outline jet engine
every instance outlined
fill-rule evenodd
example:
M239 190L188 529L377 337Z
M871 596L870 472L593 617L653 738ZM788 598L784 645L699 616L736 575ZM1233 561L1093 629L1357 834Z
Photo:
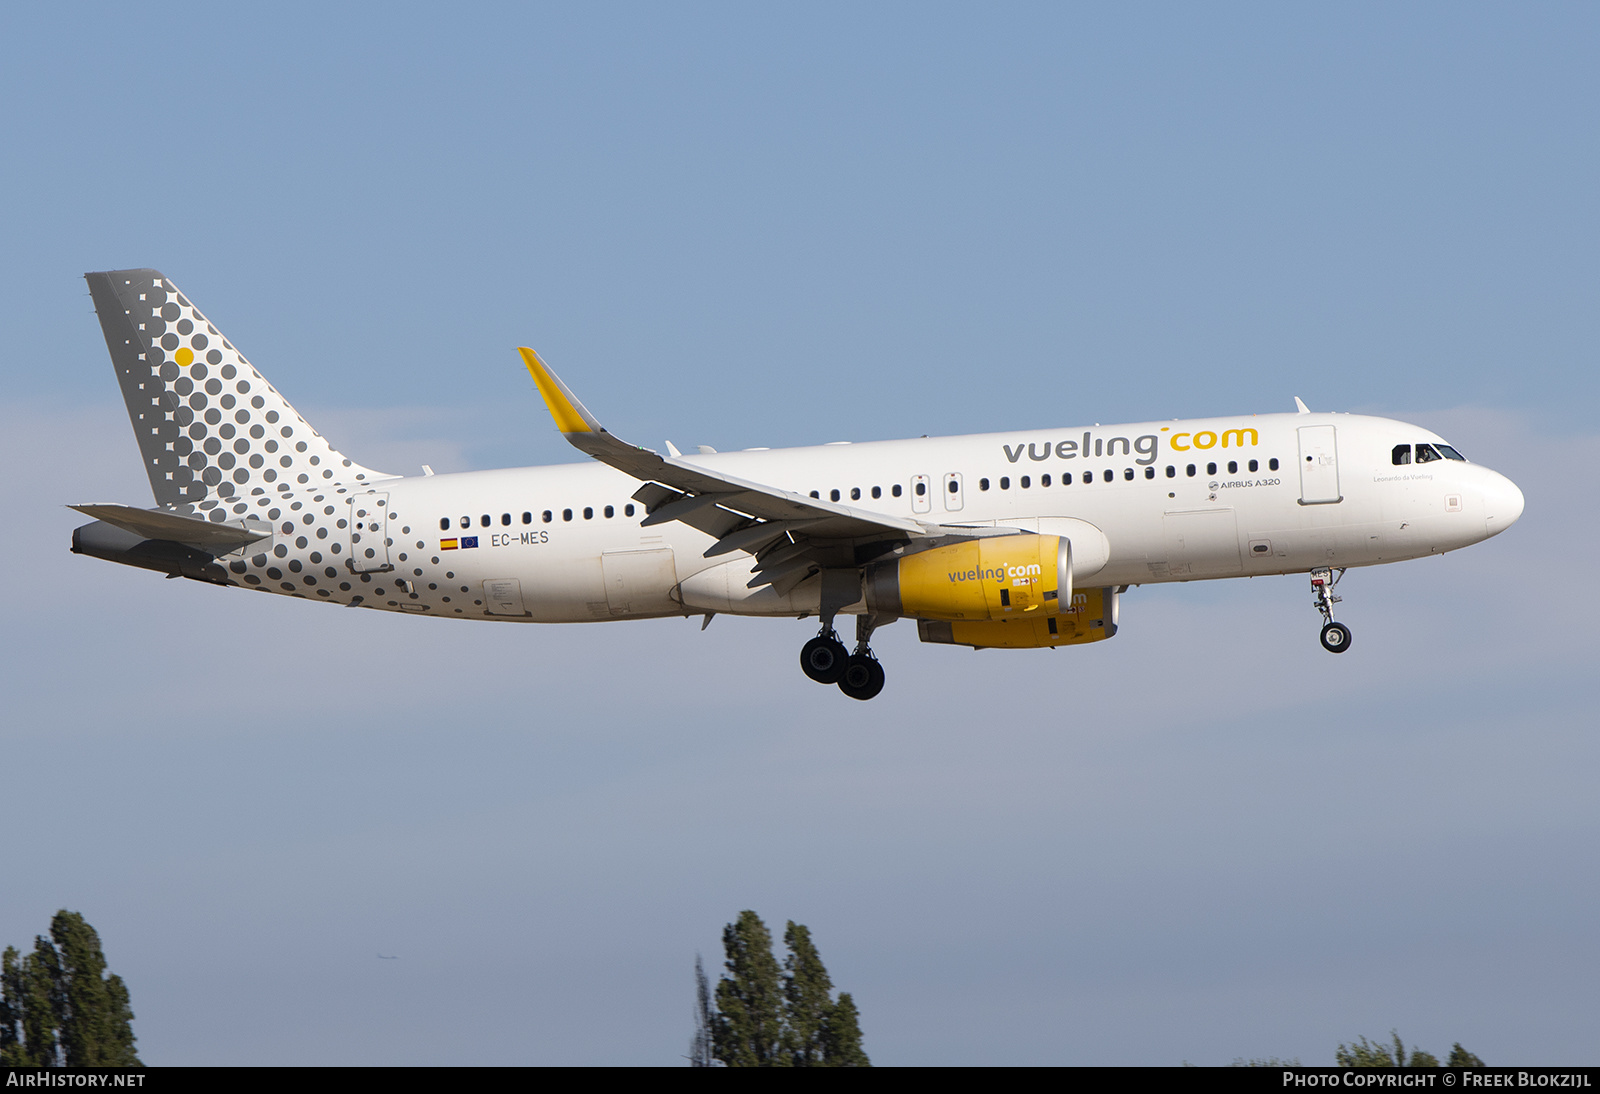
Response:
M1069 539L1032 533L970 540L881 562L869 568L864 579L865 603L871 613L928 620L967 622L1054 616L1072 596L1072 553Z

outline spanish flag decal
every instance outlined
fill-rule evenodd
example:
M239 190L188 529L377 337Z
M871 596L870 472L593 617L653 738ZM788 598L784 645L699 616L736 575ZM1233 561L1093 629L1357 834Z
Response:
M453 538L451 539L445 539L440 541L440 550L454 550L458 548L458 540Z

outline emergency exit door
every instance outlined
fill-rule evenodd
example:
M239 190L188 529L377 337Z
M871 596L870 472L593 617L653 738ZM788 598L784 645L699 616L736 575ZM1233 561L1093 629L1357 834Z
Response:
M1318 425L1298 428L1301 491L1300 505L1338 503L1341 499L1336 449L1335 425Z

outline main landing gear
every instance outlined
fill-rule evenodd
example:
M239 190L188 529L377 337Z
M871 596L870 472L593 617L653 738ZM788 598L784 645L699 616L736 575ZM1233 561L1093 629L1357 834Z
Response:
M1332 605L1343 600L1332 594L1332 590L1343 576L1345 571L1341 567L1336 576L1330 568L1320 568L1310 572L1310 579L1315 598L1314 605L1322 615L1324 622L1320 636L1322 647L1332 653L1342 653L1348 649L1351 641L1351 631L1346 625L1334 621Z
M870 636L878 624L874 616L857 616L856 631L857 644L854 652L847 654L845 646L831 625L825 624L818 635L806 643L801 652L801 667L809 678L822 684L836 684L846 696L865 701L881 693L885 682L885 673L869 645Z

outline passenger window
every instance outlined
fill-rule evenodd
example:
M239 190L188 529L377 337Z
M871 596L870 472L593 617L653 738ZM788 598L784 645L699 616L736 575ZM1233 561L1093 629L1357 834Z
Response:
M441 532L450 530L451 526L450 518L446 517L447 518L441 518L440 523Z
M1031 484L1031 477L1025 475L1020 478L1019 482L1019 486L1024 489L1030 488Z
M630 503L625 506L624 511L624 516L631 517L635 514L635 509L634 505Z
M856 487L851 489L850 496L852 500L859 500L861 496L861 492L860 488Z
M1155 470L1153 466L1145 468L1145 479L1155 479Z
M614 506L608 505L604 507L603 513L605 517L609 519L614 517L615 513Z
M471 526L471 521L470 517L465 515L460 518L460 525L462 529L469 529Z
M1094 481L1094 473L1091 471L1083 473L1083 480L1084 484L1092 484Z
M1196 465L1190 463L1186 468L1186 473L1187 477L1194 477L1196 474Z
M480 519L481 527L490 527L492 522L490 515L486 514L482 514Z
M570 509L564 509L562 515L563 521L570 522L573 518L573 511Z
M1259 471L1259 462L1253 458L1248 464L1248 470L1253 473Z
M979 483L980 491L988 491L990 488L990 481L986 478L980 478Z
M1131 468L1126 468L1124 472L1124 480L1132 481L1135 477L1135 471Z
M1166 465L1166 477L1171 478L1176 477L1176 467L1173 465Z
M1114 472L1108 469L1103 472L1103 481L1110 482L1114 481Z
M894 484L891 491L893 497L901 497L903 492L903 487L899 484Z
M585 520L589 520L593 518L594 512L592 507L585 507L583 511L583 516Z
M553 519L553 513L549 510L544 510L541 518L543 523L551 523Z
M522 523L526 525L533 523L533 516L531 512L525 511L522 515Z
M1392 464L1396 466L1410 465L1411 459L1411 446L1408 444L1396 445L1392 450Z
M1041 476L1040 483L1041 487L1047 488L1051 485L1052 479L1050 474L1045 474Z
M1238 466L1237 461L1229 461L1228 466L1228 472L1231 474L1237 474L1238 470Z
M820 493L814 490L810 492L810 496L814 499L820 500Z
M1415 448L1415 459L1418 464L1436 461L1442 458L1434 449L1432 445L1428 444L1418 444Z
M509 513L502 514L501 522L503 526L508 526L512 524L512 515Z
M839 489L834 489L830 491L830 500L837 503L841 497Z
M1218 466L1214 461L1207 464L1207 475L1213 475L1217 474Z
M922 482L917 482L915 485L915 492L919 497L925 495L927 490L926 483Z
M1278 458L1271 458L1268 464L1269 470L1275 471L1279 469L1280 464Z
M1000 490L1008 490L1010 487L1010 481L1009 477L1002 477L999 481Z
M880 499L882 495L881 487L875 485L871 490L871 497L874 499Z

